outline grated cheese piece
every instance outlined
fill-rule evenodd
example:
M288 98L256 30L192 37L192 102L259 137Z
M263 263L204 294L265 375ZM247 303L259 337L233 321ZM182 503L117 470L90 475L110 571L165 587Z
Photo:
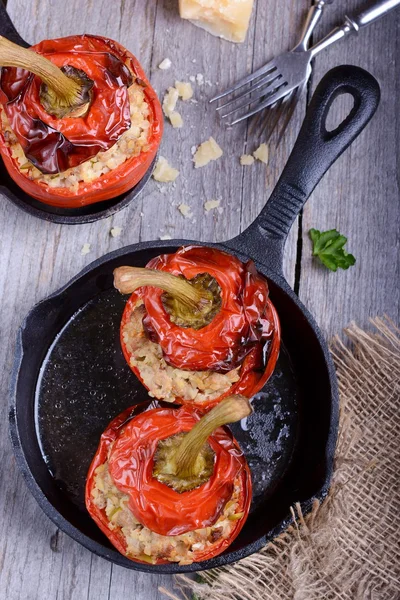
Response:
M116 237L117 237L121 234L122 230L120 227L112 227L110 231L111 236L115 238Z
M234 42L243 42L246 36L253 6L255 0L179 0L179 8L181 18L188 19L194 24L204 29L212 34Z
M184 82L176 81L175 84L175 89L177 89L179 95L182 99L184 101L191 99L193 95L193 89L190 83L188 82Z
M269 150L267 144L263 143L262 143L254 153L253 151L253 156L258 160L259 160L265 164L268 164L269 154Z
M253 156L244 154L240 157L240 164L243 166L249 166L251 165L255 162L255 158Z
M204 75L200 73L199 72L196 76L196 81L199 86L205 85L204 84Z
M205 166L211 161L220 158L223 154L222 150L213 137L210 137L208 141L203 142L198 148L194 155L193 159L195 164L195 168L199 168Z
M89 243L84 243L81 249L81 255L85 255L89 253L91 249L91 244Z
M159 69L164 70L169 70L172 64L170 59L169 58L165 58L159 65Z
M211 210L218 208L220 205L220 200L209 200L204 203L204 208L207 213Z
M177 111L173 111L169 116L170 121L174 129L175 128L181 128L183 125L183 120L181 116Z
M164 97L162 107L165 115L168 117L174 112L179 96L178 91L173 87L169 87L167 92Z
M182 203L179 206L178 204L178 209L185 218L189 218L193 216L191 210L190 206L186 204Z
M152 175L155 180L159 182L165 183L175 181L179 174L178 170L170 166L168 162L164 157L160 156Z

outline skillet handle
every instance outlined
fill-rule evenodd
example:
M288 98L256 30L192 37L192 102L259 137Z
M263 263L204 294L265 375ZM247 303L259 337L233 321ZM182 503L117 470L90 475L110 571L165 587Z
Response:
M27 48L31 45L24 41L17 31L12 22L7 12L2 0L0 0L0 35L6 38L19 45Z
M306 116L291 154L279 180L266 205L253 223L237 237L225 243L228 247L244 253L278 273L282 273L283 251L287 236L294 221L317 184L329 168L355 139L373 116L379 104L380 96L379 84L373 76L359 67L344 65L330 70L319 83L309 105ZM344 93L350 93L354 99L354 106L345 120L334 131L326 131L326 120L329 110L335 98Z

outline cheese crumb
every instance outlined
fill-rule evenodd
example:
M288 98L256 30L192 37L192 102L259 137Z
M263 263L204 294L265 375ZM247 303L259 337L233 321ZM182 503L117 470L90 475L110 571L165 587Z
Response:
M220 204L220 200L209 200L204 203L204 208L207 213L211 210L218 208Z
M269 150L267 144L264 143L263 142L255 152L253 152L253 156L258 160L259 160L265 164L268 164L269 154Z
M182 99L184 101L191 99L193 95L193 89L190 83L189 82L185 82L175 81L175 88L178 92L179 95Z
M110 231L111 236L115 238L116 237L118 237L121 233L122 229L119 227L112 227Z
M185 218L189 218L193 216L189 205L182 203L179 206L178 204L178 209Z
M196 81L199 86L205 85L204 84L204 75L200 73L196 75Z
M212 136L207 141L203 142L198 148L194 155L193 159L195 164L195 168L199 168L205 166L211 161L220 158L223 154L222 150Z
M169 58L165 58L159 65L159 69L164 70L169 70L172 64L170 59Z
M164 114L168 117L171 123L174 128L181 128L183 125L183 120L180 114L175 109L179 96L178 88L173 87L169 87L167 92L164 97L162 106Z
M193 83L195 83L196 79L195 76L191 75L193 76L189 76L189 80Z
M175 128L181 128L183 125L183 120L181 116L177 111L173 111L169 116L170 121L174 129Z
M174 112L179 96L178 91L173 87L169 87L167 92L164 97L162 107L165 115L168 117Z
M197 148L196 146L192 146L191 148L191 152L192 156L196 153Z
M172 239L170 235L168 234L163 235L159 236L159 239L162 240L170 240Z
M244 154L240 157L240 164L243 166L249 166L251 165L255 162L255 158L253 156Z
M155 180L164 183L175 181L179 174L178 170L170 166L168 162L164 157L160 156L152 175Z
M85 255L89 253L91 249L91 245L90 243L86 243L82 246L81 251L81 255Z

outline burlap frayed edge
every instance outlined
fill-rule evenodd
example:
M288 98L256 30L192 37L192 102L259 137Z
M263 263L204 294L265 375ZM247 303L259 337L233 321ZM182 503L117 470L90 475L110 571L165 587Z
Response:
M173 600L270 600L400 600L400 550L397 520L400 509L400 494L398 480L400 469L400 331L387 316L370 320L374 330L368 333L353 323L344 332L347 338L346 343L338 337L334 338L331 348L337 371L340 395L340 426L335 461L335 470L329 495L322 504L315 500L311 513L303 516L299 503L291 509L293 524L283 533L260 551L232 565L200 573L201 583L181 574L173 578L179 596L163 588L159 590Z

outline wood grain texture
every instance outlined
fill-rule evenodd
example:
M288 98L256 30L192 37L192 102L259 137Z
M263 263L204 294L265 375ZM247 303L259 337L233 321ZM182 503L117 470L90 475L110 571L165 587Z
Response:
M0 446L1 491L0 496L0 598L10 600L116 600L125 597L137 600L158 600L158 585L171 589L171 578L139 574L113 566L88 552L56 529L35 504L16 468L8 440L7 399L16 333L23 318L33 304L52 293L94 259L129 243L167 236L218 241L234 236L255 218L275 184L295 138L304 113L304 102L297 110L284 143L272 157L267 171L262 164L240 168L239 155L254 150L256 143L245 125L224 131L207 101L211 95L294 43L310 0L258 0L246 44L238 46L221 41L178 19L176 0L88 0L84 2L77 0L8 0L8 10L21 34L28 42L76 33L91 32L116 38L138 56L160 95L177 79L184 80L201 72L209 83L194 85L197 104L189 102L178 104L186 125L179 131L166 124L161 153L181 172L176 185L162 186L151 180L136 203L111 218L89 225L72 227L50 224L26 215L0 196L0 304L1 308L0 337L2 344ZM362 320L384 310L395 317L398 310L398 244L399 218L395 160L400 131L394 86L398 84L399 41L396 20L390 17L320 57L315 67L314 83L330 67L347 61L370 69L381 80L383 95L381 110L360 138L324 179L305 209L303 220L303 249L301 267L300 296L328 335L337 331L350 319ZM330 274L312 263L306 233L310 227L337 227L349 236L349 249L358 257L357 266L344 273ZM190 149L212 134L224 150L224 157L203 169L193 170ZM298 226L293 227L286 249L285 271L291 285L294 281ZM223 211L204 212L204 201L219 198ZM176 208L181 202L190 205L193 216L186 220ZM330 6L323 30L344 6ZM173 61L170 71L160 71L157 66L167 56ZM114 225L123 228L120 237L112 238L109 232ZM84 242L91 245L90 253L83 257L80 252ZM346 8L361 4L353 0L346 3Z
M300 297L313 314L328 338L338 332L352 320L364 327L369 318L387 312L398 324L399 320L400 278L400 192L399 188L400 156L399 78L400 62L400 9L388 16L333 46L316 58L313 76L313 89L325 72L334 66L342 64L359 65L373 74L380 81L382 95L380 107L370 123L353 144L331 168L306 205L303 218L303 249L301 266ZM311 256L311 244L307 234L311 227L322 230L335 228L348 237L348 251L354 254L357 260L356 265L348 270L332 273L315 263ZM317 32L318 39L338 23L343 15L343 2L338 2L329 6ZM348 14L369 4L358 0L347 0L345 9ZM333 105L334 119L338 125L343 105Z

